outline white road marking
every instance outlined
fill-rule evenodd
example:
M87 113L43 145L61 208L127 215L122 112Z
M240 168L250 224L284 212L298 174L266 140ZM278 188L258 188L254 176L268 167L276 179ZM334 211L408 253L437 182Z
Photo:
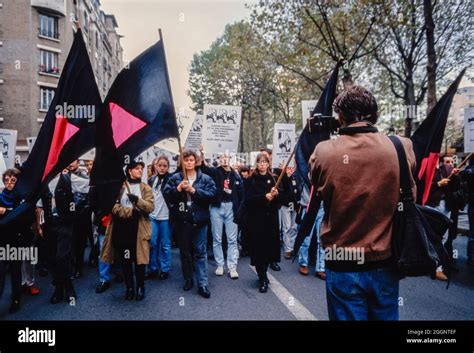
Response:
M297 320L314 321L318 320L308 309L277 280L270 273L266 273L270 281L269 289L272 290L277 297L286 307L290 312ZM252 270L256 273L255 267L250 266Z

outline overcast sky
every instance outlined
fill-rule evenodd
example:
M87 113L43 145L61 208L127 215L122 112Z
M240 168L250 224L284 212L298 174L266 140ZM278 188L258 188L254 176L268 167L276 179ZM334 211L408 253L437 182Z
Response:
M253 0L216 0L210 1L196 0L101 0L103 12L115 15L119 26L118 32L123 35L122 44L124 51L124 60L130 61L159 39L158 28L162 28L174 100L177 110L183 107L188 108L192 102L186 93L188 86L188 70L193 54L208 48L213 41L223 33L226 24L233 23L247 17L251 12L245 7L245 3L253 3Z

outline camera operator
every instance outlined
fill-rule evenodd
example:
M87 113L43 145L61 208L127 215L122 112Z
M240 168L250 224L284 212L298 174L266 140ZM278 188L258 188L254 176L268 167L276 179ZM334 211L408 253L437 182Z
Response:
M399 279L394 270L391 261L392 218L399 200L399 171L397 154L393 144L385 134L379 132L374 125L378 118L378 108L374 96L363 87L353 86L340 94L334 102L333 107L341 125L339 138L321 142L316 147L310 159L310 175L312 183L323 200L325 213L321 228L321 241L326 253L326 286L329 320L399 320L398 307ZM356 251L363 253L360 262L348 258L329 261L327 251L335 248L343 250L343 255ZM405 138L400 138L404 146L411 170L415 167L415 158L411 141Z

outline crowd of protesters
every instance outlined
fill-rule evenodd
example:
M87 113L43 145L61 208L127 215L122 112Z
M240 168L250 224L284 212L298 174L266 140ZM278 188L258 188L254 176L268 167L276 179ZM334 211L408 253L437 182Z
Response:
M337 97L333 105L342 127L338 138L319 143L309 161L312 190L294 176L294 168L272 169L272 151L262 147L253 166L231 164L230 155L220 154L216 165L208 163L204 151L185 150L180 157L178 169L171 171L169 159L163 155L155 159L150 166L135 161L125 166L126 179L110 214L99 218L94 215L89 198L89 177L94 161L74 161L50 183L33 211L1 230L0 246L36 246L40 251L35 269L41 277L51 273L54 287L50 303L69 302L77 300L73 282L83 276L85 249L90 243L89 266L98 268L97 294L106 292L113 281L125 283L125 299L139 301L145 298L145 281L169 279L174 245L179 249L184 292L189 291L197 284L197 292L204 298L210 298L208 258L215 260L215 276L227 276L233 280L239 279L238 265L240 257L250 256L250 264L256 268L258 292L265 293L269 288L268 269L280 271L281 253L286 261L298 257L300 275L308 275L312 264L315 276L326 282L329 318L335 320L354 319L398 320L398 278L394 269L390 248L393 214L399 198L399 177L397 156L393 145L385 134L378 132L375 126L378 117L377 104L371 93L361 87L355 86ZM443 156L435 175L427 204L442 211L453 220L444 244L449 254L453 254L453 242L458 233L457 222L460 211L467 207L470 226L467 252L469 265L474 265L474 156L463 171L454 167L452 156ZM12 289L10 312L19 311L22 294L37 295L41 292L34 284L35 266L29 261L0 261L0 291L9 268ZM0 196L0 219L19 206L20 200L15 191L16 181L22 176L18 169L9 169L1 176L5 187ZM300 222L305 216L311 192L317 192L322 201L311 230L296 255L293 250ZM325 258L325 248L363 248L365 261L361 263L350 260L336 261ZM414 153L409 139L401 138L411 170L415 170ZM438 280L447 280L442 267L435 274Z

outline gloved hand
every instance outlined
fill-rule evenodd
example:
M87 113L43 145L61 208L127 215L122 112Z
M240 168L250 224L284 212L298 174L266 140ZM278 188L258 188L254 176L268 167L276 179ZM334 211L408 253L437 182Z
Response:
M133 194L130 193L128 194L127 195L131 203L137 203L138 199L138 196L137 196Z

